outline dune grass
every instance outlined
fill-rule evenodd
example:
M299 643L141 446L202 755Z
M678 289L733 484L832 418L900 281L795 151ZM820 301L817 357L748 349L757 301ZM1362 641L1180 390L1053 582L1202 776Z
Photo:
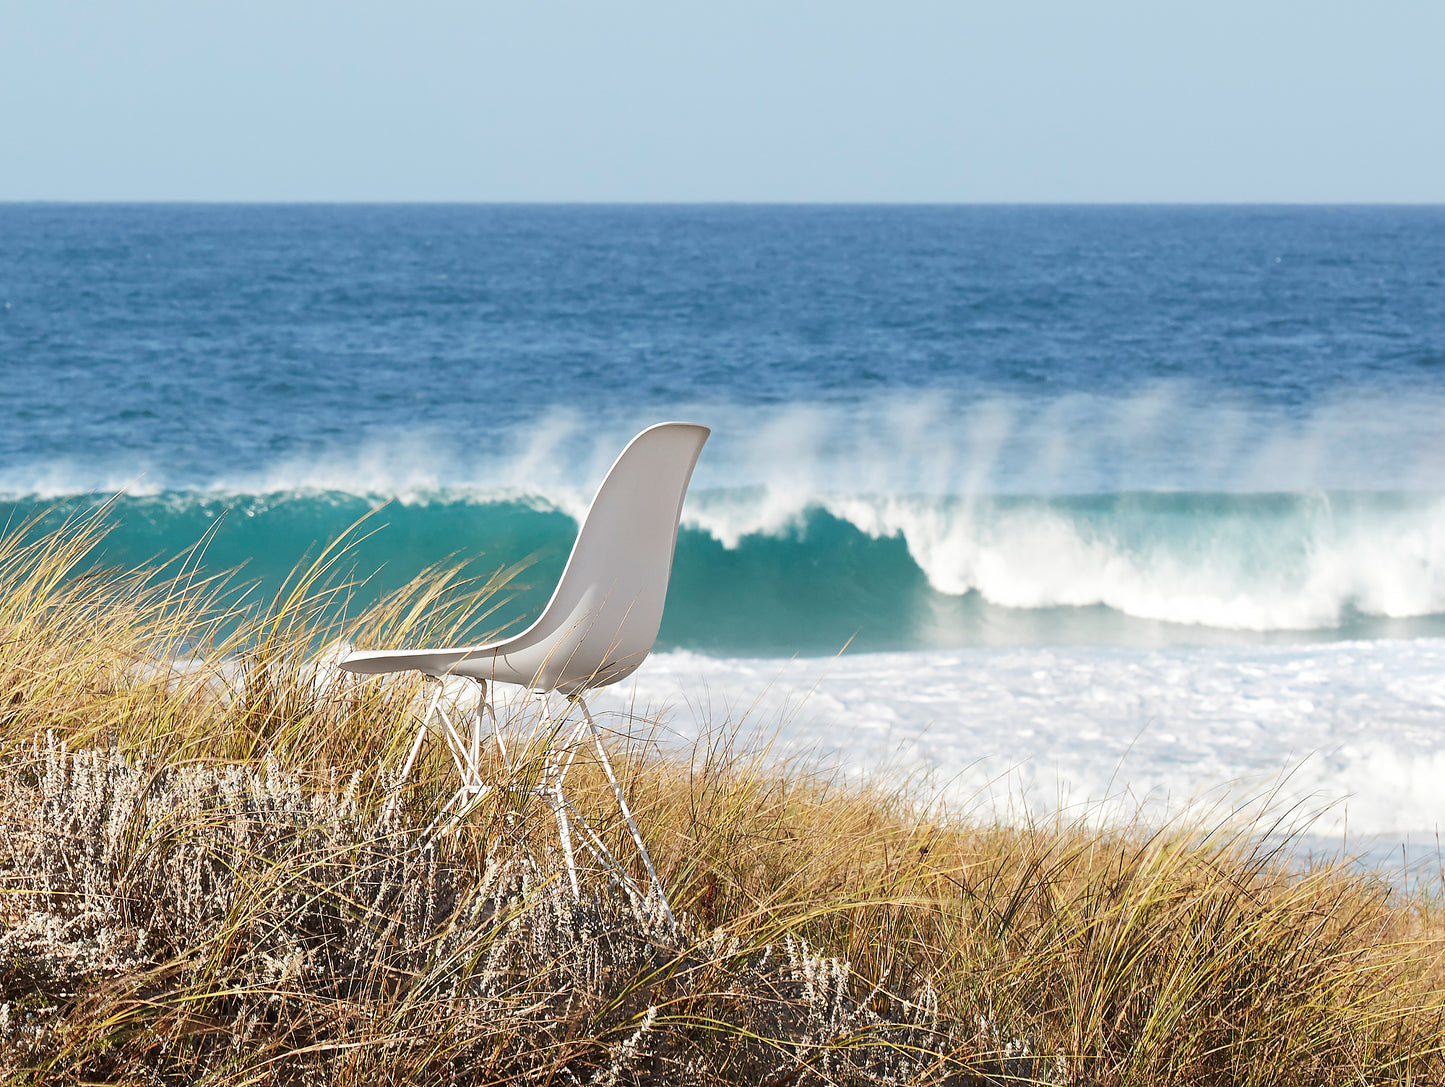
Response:
M742 747L736 723L719 722L687 753L615 753L628 795L681 920L674 924L591 873L580 901L565 887L547 815L500 794L430 849L418 837L450 783L445 751L430 750L394 811L383 803L414 724L421 684L340 678L324 661L333 641L380 647L440 640L478 624L518 570L472 584L444 565L350 615L344 540L302 565L275 599L250 603L233 581L198 577L193 554L159 570L85 572L102 523L95 517L43 533L22 529L0 539L0 1068L9 1083L698 1083L1445 1084L1445 943L1438 886L1404 888L1343 863L1301 865L1258 816L1189 812L1165 826L1003 825L947 815L912 788L851 787L805 763ZM568 781L621 857L624 829L608 812L601 769L581 758Z

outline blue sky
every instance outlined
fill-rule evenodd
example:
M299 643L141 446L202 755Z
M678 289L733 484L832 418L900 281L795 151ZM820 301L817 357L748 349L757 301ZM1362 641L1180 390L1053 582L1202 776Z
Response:
M1445 2L1220 0L1208 3L1030 0L991 3L829 2L487 2L328 0L0 0L0 200L843 201L1130 201L1445 202Z

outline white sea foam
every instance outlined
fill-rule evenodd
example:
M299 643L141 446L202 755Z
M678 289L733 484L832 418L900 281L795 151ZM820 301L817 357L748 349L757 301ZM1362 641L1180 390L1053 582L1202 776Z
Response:
M1430 839L1445 821L1445 638L1294 646L1139 650L1031 649L846 655L832 661L715 659L684 653L655 654L627 683L594 693L596 706L615 711L636 705L661 709L670 741L682 748L706 726L739 721L757 727L779 757L803 751L833 761L851 776L907 773L953 807L1011 819L1076 813L1134 815L1140 804L1157 819L1191 801L1274 793L1274 809L1321 814L1313 829L1320 835Z
M1398 618L1445 612L1445 499L1423 500L1397 510L1370 509L1365 515L1336 513L1324 501L1303 514L1240 526L1238 518L1194 514L1186 532L1153 531L1140 542L1121 539L1135 525L1127 518L1102 526L1071 517L1066 509L1039 507L1001 511L970 503L951 505L907 499L831 498L823 507L873 537L900 536L935 590L958 595L975 589L989 602L1015 608L1103 605L1131 616L1227 629L1296 630L1338 627L1346 610Z

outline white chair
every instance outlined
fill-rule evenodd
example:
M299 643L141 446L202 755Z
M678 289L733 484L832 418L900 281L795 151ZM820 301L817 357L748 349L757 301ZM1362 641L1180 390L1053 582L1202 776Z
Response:
M409 778L426 735L435 727L450 748L462 782L428 833L446 818L452 826L472 805L498 787L482 779L483 709L490 710L487 681L520 685L541 696L541 719L513 762L498 728L491 734L508 775L517 773L521 754L540 740L542 769L525 791L544 800L555 818L574 896L579 894L571 831L575 822L582 844L639 901L642 893L564 792L564 780L587 729L656 894L669 919L672 915L663 888L606 753L600 732L583 697L586 691L621 681L640 665L655 641L666 597L682 503L696 460L710 432L704 425L671 422L654 425L639 433L619 455L592 501L558 585L538 619L517 636L480 646L352 653L338 664L345 671L373 675L414 669L437 682L399 776L398 787ZM441 679L464 676L478 682L479 696L469 736L463 737L443 707ZM584 715L564 737L567 714L553 724L545 695L555 690Z

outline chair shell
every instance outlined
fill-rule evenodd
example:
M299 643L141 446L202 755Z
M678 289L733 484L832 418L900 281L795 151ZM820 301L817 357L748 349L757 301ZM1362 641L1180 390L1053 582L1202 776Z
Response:
M338 664L341 669L366 675L413 669L435 678L456 676L521 685L535 691L557 691L568 696L620 681L633 672L651 650L659 628L669 581L681 508L696 460L711 430L703 425L667 421L644 429L625 448L609 470L586 515L561 578L547 606L531 626L511 638L478 646L415 650L354 652Z

